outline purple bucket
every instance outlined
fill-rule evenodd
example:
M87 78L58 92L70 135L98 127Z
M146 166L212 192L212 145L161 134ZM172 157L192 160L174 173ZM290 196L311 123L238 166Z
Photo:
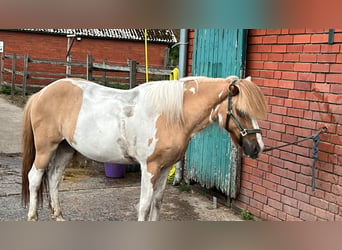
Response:
M114 178L123 178L125 174L125 165L121 164L105 163L105 174L107 177Z

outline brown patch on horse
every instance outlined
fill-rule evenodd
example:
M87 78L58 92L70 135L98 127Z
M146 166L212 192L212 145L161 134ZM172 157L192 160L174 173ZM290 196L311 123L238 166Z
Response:
M82 89L74 85L68 80L60 80L52 84L32 96L29 100L24 110L23 131L22 141L23 151L22 178L22 202L26 205L29 198L29 191L28 174L34 164L37 169L43 169L47 167L51 157L61 141L65 138L70 144L73 140L73 136L76 128L78 116L82 103ZM43 185L44 179L38 193L39 201L42 201Z
M218 81L214 79L205 78L203 79L189 80L184 83L184 89L188 90L192 88L196 91L196 95L191 91L183 91L183 121L176 126L170 126L167 117L164 115L159 116L156 122L156 133L155 137L157 141L156 143L154 152L147 158L147 171L153 175L151 182L154 187L159 173L162 168L170 166L180 159L184 154L187 146L192 134L202 130L209 122L208 118L211 111L210 106L215 106L220 102L218 94L227 83L221 80L222 85L211 84ZM217 88L216 94L213 94L218 98L208 104L206 96L209 94L208 88ZM208 110L203 111L203 107L208 107Z
M197 133L209 124L210 120L216 120L219 110L223 108L227 110L227 106L220 105L218 109L215 108L224 101L227 100L229 89L228 91L229 84L232 80L228 79L216 78L201 78L185 82L186 88L187 89L197 86L197 91L195 95L189 91L184 92L184 109L183 109L185 120L185 129L189 131L193 134Z
M69 143L73 143L73 138L77 123L78 116L82 104L83 96L83 92L81 88L73 84L68 80L61 80L45 89L36 99L36 104L32 110L32 116L34 119L32 122L34 130L36 129L47 132L48 137L51 143L57 142L59 143L64 137ZM42 143L46 145L46 142Z
M150 183L154 186L160 171L163 167L168 167L183 156L192 135L203 129L220 114L220 125L225 124L228 102L229 86L234 79L230 78L225 79L219 78L198 78L198 79L186 81L184 89L188 90L192 88L196 89L196 95L191 91L184 91L183 108L184 121L181 126L176 126L172 127L168 126L166 117L162 115L157 119L156 126L157 131L156 136L157 141L154 152L147 158L147 171L153 175ZM265 116L267 108L264 97L260 89L253 83L247 80L238 80L237 84L240 89L240 93L233 97L233 106L243 112L249 117L259 119ZM251 128L250 123L246 128Z
M169 126L166 118L163 114L157 119L156 126L157 131L155 136L157 140L154 152L147 160L147 171L153 175L151 181L154 186L161 168L170 166L180 159L184 154L189 141L192 135L206 127L209 123L209 116L212 110L213 109L228 96L228 85L231 80L208 78L200 78L196 79L192 79L184 82L184 87L187 91L183 92L183 107L184 121L178 126ZM203 107L207 107L207 109L203 109Z
M157 131L155 136L157 140L154 152L147 159L147 171L153 175L151 182L154 187L158 177L160 170L165 167L168 167L175 163L175 161L180 160L182 155L185 153L187 142L190 138L190 136L186 136L183 129L177 126L173 127L170 127L167 122L165 117L161 116L157 119L156 126ZM175 147L176 144L179 147ZM150 138L149 141L152 139L154 138Z
M150 146L152 144L153 140L153 138L149 138L148 142L148 146Z

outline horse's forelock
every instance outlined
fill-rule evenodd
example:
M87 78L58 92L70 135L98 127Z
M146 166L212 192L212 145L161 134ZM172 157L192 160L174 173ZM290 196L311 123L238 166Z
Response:
M254 83L246 79L242 79L237 82L237 84L239 87L239 94L235 96L234 100L236 108L241 111L248 116L254 119L258 119L258 120L266 118L267 108L265 98L260 88Z

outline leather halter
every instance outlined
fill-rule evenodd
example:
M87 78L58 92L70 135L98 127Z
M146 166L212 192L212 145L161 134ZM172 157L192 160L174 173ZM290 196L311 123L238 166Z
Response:
M228 110L226 118L226 130L229 131L229 124L230 118L231 118L239 129L240 130L239 145L242 146L243 137L249 134L253 134L260 133L261 135L261 129L245 129L241 124L232 111L232 100L233 94L230 90L229 92L228 99ZM231 84L231 85L235 85L237 81L235 78Z

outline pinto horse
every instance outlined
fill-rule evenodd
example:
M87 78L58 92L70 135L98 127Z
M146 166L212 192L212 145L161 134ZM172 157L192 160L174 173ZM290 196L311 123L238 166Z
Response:
M22 201L25 206L29 202L28 220L38 220L37 207L42 200L43 183L47 182L52 220L64 220L61 211L58 194L58 188L61 181L63 172L76 151L91 159L102 162L122 163L124 164L139 163L141 167L141 191L138 212L138 220L158 220L160 208L168 174L172 165L181 159L191 138L198 132L214 122L229 131L234 142L240 145L246 155L256 158L263 148L263 144L257 120L265 118L266 106L263 94L250 78L242 79L233 76L226 78L189 77L178 81L161 81L144 84L129 90L112 89L81 79L63 79L55 81L30 98L24 110L23 129Z

